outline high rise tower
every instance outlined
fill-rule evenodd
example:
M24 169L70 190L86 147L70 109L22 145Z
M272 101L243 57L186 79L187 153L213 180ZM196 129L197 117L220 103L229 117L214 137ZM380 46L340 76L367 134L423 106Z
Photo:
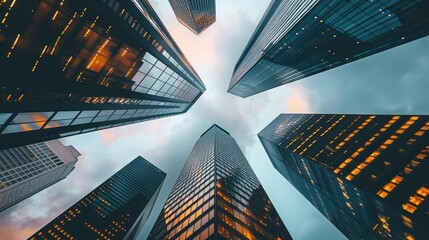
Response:
M429 116L350 115L312 114L285 114L279 116L262 131L258 135L275 168L296 188L329 220L350 239L426 239L429 234L428 225L429 202L426 198L429 194L429 176L426 172L429 168Z
M67 177L74 168L80 154L78 151L71 146L65 146L57 140L55 140L29 145L3 150L0 151L0 212L27 198Z
M146 160L139 156L124 167L79 201L65 211L33 235L30 239L135 239L150 214L163 182L165 178L166 174Z
M202 135L195 145L165 205L150 234L149 239L214 239L218 240L225 239L271 239L276 240L292 239L279 216L235 140L223 129L215 124Z
M429 2L422 0L411 1L403 0L391 0L381 1L359 0L354 1L344 0L299 0L295 1L277 0L272 0L270 5L244 50L235 67L228 92L243 97L247 97L281 85L307 77L371 55L414 40L429 35Z
M216 11L215 0L169 0L170 3L178 21L186 27L195 34L198 35L216 21Z
M17 0L7 0L0 3L0 92L0 149L23 145L103 129L169 116L186 112L205 90L203 83L159 19L147 0L94 0L90 1L72 0L37 0L33 1Z

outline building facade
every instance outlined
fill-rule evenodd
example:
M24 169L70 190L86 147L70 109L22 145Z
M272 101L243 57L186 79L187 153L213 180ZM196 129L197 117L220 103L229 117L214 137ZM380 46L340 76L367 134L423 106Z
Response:
M184 113L192 106L205 90L204 84L174 41L150 5L146 0L97 0L91 1L69 0L38 0L29 2L24 0L8 0L0 2L0 74L2 78L0 85L0 149L23 145L98 130Z
M195 34L198 35L206 29L216 21L216 11L215 0L169 0L171 6L176 16L177 20Z
M80 154L78 151L71 146L65 146L57 140L55 140L29 145L3 150L0 151L0 212L39 192L65 178L72 172Z
M244 50L235 67L228 92L243 97L247 97L287 83L295 81L348 63L420 38L429 34L429 2L421 0L414 1L400 0L372 1L362 0L355 1L341 0L300 0L296 1L272 0L270 5Z
M135 239L149 216L162 185L165 178L166 174L146 160L139 156L128 164L99 186L53 220L28 239Z
M425 199L429 193L429 176L427 172L429 165L429 116L385 115L347 115L315 114L283 114L278 117L263 130L258 135L275 168L297 189L329 220L349 239L426 239L429 233L428 224L429 200Z
M272 239L276 240L292 239L246 159L233 138L223 129L215 124L202 135L195 145L152 230L148 239L195 239L199 240L208 239Z

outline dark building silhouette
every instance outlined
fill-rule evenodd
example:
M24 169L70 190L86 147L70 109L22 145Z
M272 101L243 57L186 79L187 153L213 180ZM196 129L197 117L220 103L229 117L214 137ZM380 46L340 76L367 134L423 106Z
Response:
M218 240L227 239L269 239L278 240L292 239L246 159L234 139L223 129L215 124L202 134L195 145L166 202L150 234L148 239L214 239Z
M403 0L391 0L381 1L359 0L355 1L343 0L300 0L296 1L272 0L270 5L244 50L235 67L228 92L243 97L247 97L287 83L295 81L371 55L414 40L429 35L429 2L422 0L411 1Z
M428 223L429 201L425 199L429 193L428 176L427 172L429 165L429 116L385 115L343 115L321 114L283 114L278 117L263 130L258 135L275 168L297 189L329 220L345 235L350 239L425 239L429 236Z
M51 141L28 145L4 150L0 150L0 212L12 206L67 177L74 169L80 154L73 146L64 146L59 140L51 140Z
M82 1L78 0L37 0L33 1L16 0L0 2L0 149L23 145L98 130L184 113L192 106L206 89L199 77L172 38L150 5L146 0L133 1L105 0Z
M176 16L177 20L195 34L198 35L206 29L216 21L216 11L215 0L169 0L171 6Z
M143 158L139 156L112 176L99 186L45 226L28 239L135 239L149 216L160 190L166 174Z

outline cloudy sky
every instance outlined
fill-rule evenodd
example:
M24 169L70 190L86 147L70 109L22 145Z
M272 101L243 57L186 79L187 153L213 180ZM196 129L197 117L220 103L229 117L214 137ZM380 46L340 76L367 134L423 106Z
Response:
M68 178L5 211L0 214L0 239L14 240L27 238L101 183L122 167L139 155L143 156L168 174L167 178L152 215L140 236L145 240L153 224L194 144L201 134L214 123L226 129L236 140L252 166L294 239L345 239L345 237L297 192L272 166L256 135L261 130L281 113L330 113L429 114L428 80L429 72L429 38L424 38L347 65L244 99L225 93L235 64L262 15L269 4L269 0L250 0L217 1L217 22L199 36L194 35L178 23L167 1L163 0L152 0L151 2L172 35L205 83L207 90L194 106L185 114L178 116L91 133L63 139L63 143L75 146L82 154L74 170Z

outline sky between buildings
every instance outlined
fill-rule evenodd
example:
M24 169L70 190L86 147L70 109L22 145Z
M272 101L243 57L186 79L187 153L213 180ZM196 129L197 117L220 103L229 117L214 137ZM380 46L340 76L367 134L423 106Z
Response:
M198 37L178 23L168 2L164 0L150 0L151 3L178 44L206 85L207 90L187 113L173 117L115 128L63 139L63 143L75 146L83 155L68 178L5 211L0 214L0 239L14 240L27 238L81 198L137 156L141 155L167 173L167 177L151 217L140 235L140 239L146 239L173 185L193 146L201 134L215 123L226 129L237 141L294 239L346 239L343 235L310 204L274 169L257 137L257 133L281 113L340 113L385 114L429 114L429 82L427 78L429 74L429 37L425 38L305 79L244 99L237 97L226 92L235 64L268 5L270 0L252 0L216 1L216 22Z

